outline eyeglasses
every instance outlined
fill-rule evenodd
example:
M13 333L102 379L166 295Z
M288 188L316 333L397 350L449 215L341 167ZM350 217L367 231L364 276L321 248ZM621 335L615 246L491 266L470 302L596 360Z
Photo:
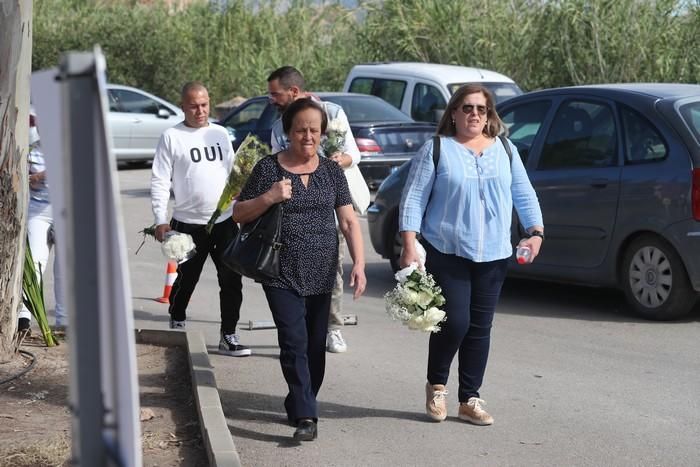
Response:
M461 109L463 113L469 115L476 109L479 115L484 115L487 113L488 107L483 105L463 104L465 105L462 105Z

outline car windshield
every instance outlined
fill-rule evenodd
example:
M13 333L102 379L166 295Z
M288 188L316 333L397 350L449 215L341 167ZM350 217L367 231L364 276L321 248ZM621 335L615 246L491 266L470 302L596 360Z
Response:
M680 113L693 134L694 134L696 140L700 142L700 101L696 101L683 105L679 108Z
M350 124L359 123L384 122L413 122L413 120L402 112L381 99L370 96L359 96L338 95L336 96L325 96L321 99L340 105L346 113Z
M491 91L495 99L497 104L511 98L523 94L522 90L515 84L509 83L473 83L482 85ZM451 95L455 93L457 89L458 89L466 84L473 84L471 83L454 83L447 85Z

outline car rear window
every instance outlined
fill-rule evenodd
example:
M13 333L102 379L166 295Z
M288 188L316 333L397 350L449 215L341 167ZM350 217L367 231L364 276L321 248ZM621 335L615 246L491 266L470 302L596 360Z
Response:
M413 120L402 112L386 102L377 98L358 96L333 96L323 98L324 100L329 101L341 106L345 112L350 123L391 122L412 122Z
M405 81L377 78L367 78L361 77L353 80L350 86L349 92L373 95L383 99L398 109L401 107L407 83Z
M700 142L700 101L683 105L679 109L681 115L695 137L698 142Z

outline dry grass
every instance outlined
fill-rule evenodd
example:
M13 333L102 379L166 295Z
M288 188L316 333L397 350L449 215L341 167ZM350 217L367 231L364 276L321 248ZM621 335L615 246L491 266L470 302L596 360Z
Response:
M65 466L69 465L70 453L70 440L64 435L60 435L51 439L31 442L18 449L18 446L13 446L0 448L0 458L4 467L50 467Z

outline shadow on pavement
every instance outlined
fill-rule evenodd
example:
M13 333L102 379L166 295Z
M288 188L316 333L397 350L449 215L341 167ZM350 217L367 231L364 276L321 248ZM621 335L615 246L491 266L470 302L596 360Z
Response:
M289 426L284 409L284 397L265 394L235 391L220 390L220 396L225 416L229 419L243 421L251 421L285 425ZM319 408L320 426L324 419L373 418L389 418L407 420L425 423L434 423L427 419L423 413L352 406L329 402L319 401ZM290 438L292 431L288 435L282 436L263 433L239 427L229 422L229 428L233 436L260 441L278 443L278 447L291 447L299 445Z

